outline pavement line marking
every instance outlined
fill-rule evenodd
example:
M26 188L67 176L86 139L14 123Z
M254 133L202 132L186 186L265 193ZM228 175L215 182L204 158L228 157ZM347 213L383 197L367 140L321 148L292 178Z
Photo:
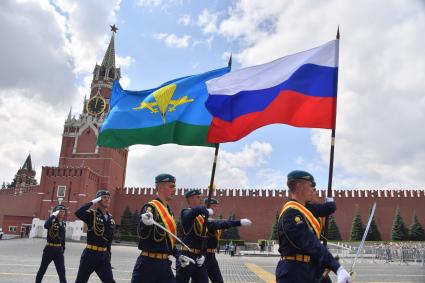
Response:
M248 269L254 273L261 279L265 282L268 283L275 283L276 281L275 275L269 272L257 265L253 263L245 263L245 265Z

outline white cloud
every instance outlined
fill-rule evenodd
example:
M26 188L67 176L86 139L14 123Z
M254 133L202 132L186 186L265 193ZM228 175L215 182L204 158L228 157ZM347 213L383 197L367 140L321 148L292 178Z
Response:
M204 9L202 13L198 16L198 25L203 28L202 29L205 34L217 32L217 26L218 14L216 13L211 13L208 9Z
M5 39L0 46L0 56L2 75L0 79L0 131L7 134L7 139L0 139L0 153L4 161L0 167L0 181L10 182L14 175L25 160L26 156L30 151L39 177L41 165L57 165L63 126L71 104L75 113L81 113L84 94L89 94L92 72L96 59L101 60L110 37L104 28L113 23L120 1L109 1L99 5L97 1L78 1L54 0L54 5L49 1L0 1L0 32ZM130 64L132 60L128 57L123 57L123 65Z
M188 14L181 16L178 21L178 23L184 25L184 26L188 26L191 22L191 16Z
M63 26L64 18L56 13L53 8L43 2L14 3L7 1L0 1L0 31L4 39L0 45L1 72L0 89L15 92L19 90L19 95L30 97L36 97L41 100L54 104L69 103L72 99L72 94L75 90L72 58L66 51L67 40L64 35L65 30ZM54 79L51 74L55 74Z
M23 164L28 154L31 153L33 164L35 167L37 174L36 178L39 180L41 172L41 166L48 165L54 165L58 164L59 148L63 126L63 123L67 116L67 111L33 97L24 97L19 90L17 91L0 91L0 128L5 138L1 139L0 154L2 161L0 164L0 181L11 182L15 173Z
M189 45L191 37L187 35L181 36L183 37L178 37L177 35L173 34L162 33L158 33L153 35L154 38L158 40L163 41L168 47L183 48L187 48Z
M162 10L166 11L171 10L172 7L173 9L173 6L182 4L182 0L137 0L136 3L140 7L149 9L150 12L153 12L154 9L159 7L161 11Z
M178 187L206 187L210 180L214 150L210 148L196 147L184 147L176 145L163 145L159 147L147 146L134 146L130 149L128 164L126 186L153 186L154 177L161 172L168 172L176 176ZM247 168L256 168L267 163L267 160L272 152L272 148L270 144L255 141L237 152L229 152L221 149L219 152L215 182L218 188L245 188L250 186L249 179L245 170Z
M134 58L133 58L130 56L120 57L122 56L116 56L116 66L120 68L127 67L134 63L135 62Z
M143 7L144 6L153 6L155 7L160 5L164 2L166 1L163 0L138 0L137 3L138 5Z
M229 9L229 15L218 24L219 28L217 33L231 40L238 40L243 47L235 57L244 67L269 61L282 56L311 48L334 38L337 25L341 26L341 36L337 133L335 159L335 167L346 173L337 175L336 183L346 186L384 186L388 184L401 184L420 185L425 183L425 176L422 171L425 166L425 134L422 130L425 119L425 100L423 82L423 75L425 68L425 40L422 35L425 24L425 8L422 1L411 1L408 6L402 0L382 1L357 1L353 6L345 1L277 1L238 1L233 8ZM321 130L313 130L312 142L322 156L322 161L315 161L310 165L326 167L329 161L329 131Z
M278 170L276 170L269 168L265 168L267 169L263 169L259 170L256 174L256 177L262 181L256 186L256 188L261 189L277 189L286 188L286 186L284 182L286 181L286 177L284 173Z
M68 52L72 55L75 63L75 73L86 72L92 72L96 58L101 62L105 49L110 39L110 34L106 33L106 28L110 25L115 23L116 19L116 12L118 11L121 0L105 1L100 5L98 1L94 0L56 0L55 2L62 12L67 15L66 25L69 36ZM119 33L115 36L119 38Z

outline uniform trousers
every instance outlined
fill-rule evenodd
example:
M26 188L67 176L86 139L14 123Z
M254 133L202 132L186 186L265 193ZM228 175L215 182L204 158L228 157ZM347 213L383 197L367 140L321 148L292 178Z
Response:
M140 255L137 259L136 263L133 270L132 276L131 283L175 283L175 278L173 273L171 269L171 261L168 259L156 259Z
M78 271L77 277L75 283L84 283L88 282L90 276L94 271L98 276L102 283L115 283L112 272L111 265L109 260L107 251L102 252L85 249L82 254Z
M308 263L290 260L279 260L276 270L276 283L291 283L295 282L300 283L318 283L317 273L317 266L315 266L311 263Z
M64 252L62 247L58 247L46 246L43 251L43 253L40 267L37 273L36 278L36 283L41 283L44 275L51 261L54 261L55 266L58 274L60 283L66 283L65 273L64 258Z
M210 279L212 283L224 283L222 275L216 258L215 253L207 253L205 263L209 279Z

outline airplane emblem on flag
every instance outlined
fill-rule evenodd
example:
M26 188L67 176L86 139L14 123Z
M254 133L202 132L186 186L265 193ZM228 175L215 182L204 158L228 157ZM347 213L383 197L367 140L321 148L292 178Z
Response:
M172 98L176 89L176 84L170 84L159 89L152 93L152 95L156 102L141 102L138 107L133 108L133 110L140 110L146 108L150 110L152 114L161 113L163 124L166 122L165 117L166 111L171 112L175 111L177 106L184 105L182 104L193 102L195 99L189 99L187 95L174 100Z

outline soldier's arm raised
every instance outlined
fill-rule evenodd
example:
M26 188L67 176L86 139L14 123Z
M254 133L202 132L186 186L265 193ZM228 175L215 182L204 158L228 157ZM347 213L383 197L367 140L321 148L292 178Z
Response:
M76 217L78 218L87 224L91 224L92 214L92 213L87 210L92 206L92 202L90 202L83 205L76 211L75 212Z

